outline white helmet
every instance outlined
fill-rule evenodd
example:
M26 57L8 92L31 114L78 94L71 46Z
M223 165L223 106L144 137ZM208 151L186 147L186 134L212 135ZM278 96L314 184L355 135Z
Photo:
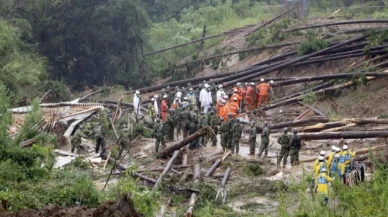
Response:
M323 156L319 156L318 160L321 161L325 160L324 159L324 157Z
M227 94L225 94L224 97L224 99L228 99L229 98Z
M245 86L248 86L248 82L247 83L246 81Z
M327 171L326 167L323 167L321 170L321 172L326 172Z
M138 90L136 90L135 94L140 94L140 91Z
M235 85L240 86L241 86L241 83L239 82Z
M154 95L154 97L155 99L159 97L158 95Z
M168 97L168 95L166 93L163 97L164 99Z
M232 99L235 101L237 101L237 98L235 97Z
M271 79L270 84L274 84L274 81L272 80Z
M342 150L340 148L336 147L336 153L338 153Z
M339 154L335 154L334 157L336 159L337 159L341 156Z
M188 98L186 97L184 97L183 100L188 100Z
M189 88L190 91L193 91L193 88Z
M254 86L256 84L253 82L251 82L250 85Z
M337 147L333 145L332 144L331 149L332 151L336 151Z
M321 151L320 154L320 156L325 156L325 151Z
M155 101L155 98L151 98L151 101Z
M206 88L210 87L209 86L207 83L203 86Z
M225 104L226 102L226 101L222 99L220 102L222 103L220 104Z
M239 91L236 89L234 89L233 92L236 93Z
M348 146L346 145L344 145L343 148L343 150L348 150Z
M223 88L223 85L220 85L217 87L222 88Z
M264 82L264 78L261 78L260 81L263 82Z

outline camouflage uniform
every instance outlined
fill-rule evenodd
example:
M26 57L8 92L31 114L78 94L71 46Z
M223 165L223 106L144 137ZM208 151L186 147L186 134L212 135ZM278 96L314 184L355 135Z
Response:
M252 155L256 154L255 153L256 143L256 128L253 124L253 126L251 126L249 139L250 153Z
M172 116L173 115L171 111L168 115L167 113L166 121L163 123L164 127L163 127L164 129L165 141L173 141L174 137L174 120Z
M75 147L77 150L77 154L80 154L80 150L81 140L82 142L81 138L84 137L86 137L82 132L80 128L79 129L78 128L71 139L71 151L73 154Z
M268 155L268 153L269 139L270 131L268 127L269 126L265 126L262 130L261 137L261 144L258 156L261 157L263 152L265 152L265 157L269 156Z
M181 115L180 115L182 111L181 107L178 106L175 111L174 121L177 133L177 138L178 140L181 129L181 123L180 119Z
M230 116L228 115L229 116L228 119L229 119L227 123L229 124L229 126L230 132L228 133L227 148L232 149L233 137L232 127L233 127L236 122L236 120Z
M291 165L295 165L299 164L299 152L301 148L301 140L299 134L298 136L296 132L294 132L294 134L290 136L289 144L290 148L290 155Z
M281 150L279 156L277 160L277 165L279 166L282 159L283 159L283 167L285 167L287 163L287 158L289 154L290 149L289 142L290 144L289 139L290 141L289 135L288 135L286 130L284 130L283 134L278 138L278 142L281 146Z
M130 133L128 128L123 128L120 133L120 139L121 137L119 144L121 148L122 149L123 149L127 148L129 151L129 145L131 140L130 135Z
M204 114L201 114L200 120L199 122L200 128L205 128L203 127L209 126L209 120L207 115L203 113ZM201 143L204 147L205 146L207 145L208 137L209 136L205 135L201 137Z
M187 138L189 130L190 130L190 122L191 120L190 113L185 106L183 110L180 114L180 116L179 118L181 127L183 131L183 138Z
M233 137L232 146L232 152L233 154L236 150L237 155L239 152L239 144L241 137L242 133L242 129L241 125L239 121L238 121L233 125L232 130Z
M218 119L214 112L210 111L208 115L209 124L212 129L213 130L215 135L212 135L210 138L212 142L212 146L216 146L217 142L218 126Z
M105 151L105 141L103 133L102 128L99 124L96 124L93 129L94 134L96 139L96 147L95 152L98 153L101 146L102 153L106 152Z
M196 112L197 111L190 111L190 120L191 118L190 124L190 128L189 135L190 135L194 133L198 130L199 123L198 120L198 116Z
M227 146L228 138L230 131L229 123L227 122L220 121L222 122L222 123L219 129L220 133L221 143L221 145L224 151L226 150Z
M159 146L160 142L162 144L162 148L165 148L165 144L163 132L163 124L159 122L161 121L159 119L154 126L153 135L153 136L155 139L155 152L157 153L159 150Z

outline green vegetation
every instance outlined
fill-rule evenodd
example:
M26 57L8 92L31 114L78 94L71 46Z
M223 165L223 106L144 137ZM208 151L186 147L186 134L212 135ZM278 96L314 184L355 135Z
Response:
M317 101L317 97L315 93L312 91L308 92L303 98L303 103L308 104L312 104L316 102Z
M297 47L298 55L304 55L319 51L329 46L329 42L323 39L320 39L315 36L312 32L309 32L307 35L307 40L304 41Z
M273 24L265 28L262 28L258 31L252 34L245 39L249 42L249 46L265 46L270 44L274 44L280 42L285 39L287 35L284 31L291 24L291 20L287 18L285 18L278 22Z

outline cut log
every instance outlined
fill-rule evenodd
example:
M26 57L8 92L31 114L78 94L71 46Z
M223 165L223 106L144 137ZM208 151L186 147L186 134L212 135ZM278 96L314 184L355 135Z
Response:
M299 104L305 107L310 109L311 110L316 114L323 117L327 117L327 115L326 115L313 107L308 105L301 102L298 102Z
M186 212L186 217L191 217L193 212L194 206L196 202L197 198L197 194L193 192L191 195L189 202L189 206ZM199 183L200 176L201 172L200 164L195 164L193 170L193 175L194 183L195 185Z
M174 154L167 164L165 168L160 176L156 182L153 188L153 190L156 190L159 186L160 183L164 177L170 170L173 164L178 157L183 151L183 147L180 149L175 151Z
M21 142L20 146L23 148L25 147L29 147L33 145L38 140L35 138L31 138L33 139L29 139L25 141Z
M187 154L183 154L182 157L182 166L186 166L187 164L188 158Z
M221 187L225 187L228 180L231 172L231 168L229 167L228 167L225 172L224 176L221 183Z
M333 128L345 126L350 122L342 121L336 121L338 122L321 123L319 123L315 125L309 126L302 128L302 132L317 132L328 129Z
M329 121L329 119L325 117L310 117L312 118L308 118L296 121L280 122L281 123L270 124L268 127L271 129L279 129L287 127L301 126L302 125L313 123L324 123ZM256 129L257 133L261 133L262 132L262 128L261 126L257 126ZM245 129L244 131L246 131Z
M318 140L337 139L342 139L340 138L347 139L353 139L374 138L387 138L388 136L388 131L349 131L345 132L327 132L307 133L302 133L298 134L302 140Z
M189 136L181 141L166 148L161 151L158 155L159 158L164 158L166 157L175 151L187 145L191 142L197 139L206 134L207 130L208 129L204 128L197 131L197 132Z
M311 109L308 109L302 113L297 117L292 121L297 121L302 119L309 115L311 111Z
M383 146L378 146L367 148L356 150L355 153L356 155L369 153L371 151L383 150L387 148L387 146L385 145L381 145ZM310 159L301 160L300 162L313 162L318 158L308 158ZM329 156L325 156L325 157L327 160Z
M205 175L205 177L210 177L221 164L221 159L217 159L210 168Z

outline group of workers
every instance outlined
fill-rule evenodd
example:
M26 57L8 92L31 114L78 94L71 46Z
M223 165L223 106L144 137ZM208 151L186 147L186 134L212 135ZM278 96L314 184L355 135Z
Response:
M75 132L71 138L71 150L72 154L76 149L76 154L80 154L80 149L82 141L82 137L84 138L88 138L92 136L95 138L96 142L95 153L99 153L101 147L101 152L105 152L105 142L104 135L102 127L99 122L95 122L93 128L91 129L85 129L84 125L77 125L77 128ZM89 127L87 128L92 128L90 127Z
M340 147L332 146L331 148L332 152L330 154L327 160L326 160L324 151L321 151L318 158L314 163L313 170L314 168L314 178L312 183L313 189L323 196L324 200L324 204L327 204L328 202L329 182L331 182L337 177L343 180L344 184L348 184L348 180L347 175L352 169L352 162L356 153L349 151L348 146L344 144L341 151ZM344 141L342 138L339 144L343 145Z

